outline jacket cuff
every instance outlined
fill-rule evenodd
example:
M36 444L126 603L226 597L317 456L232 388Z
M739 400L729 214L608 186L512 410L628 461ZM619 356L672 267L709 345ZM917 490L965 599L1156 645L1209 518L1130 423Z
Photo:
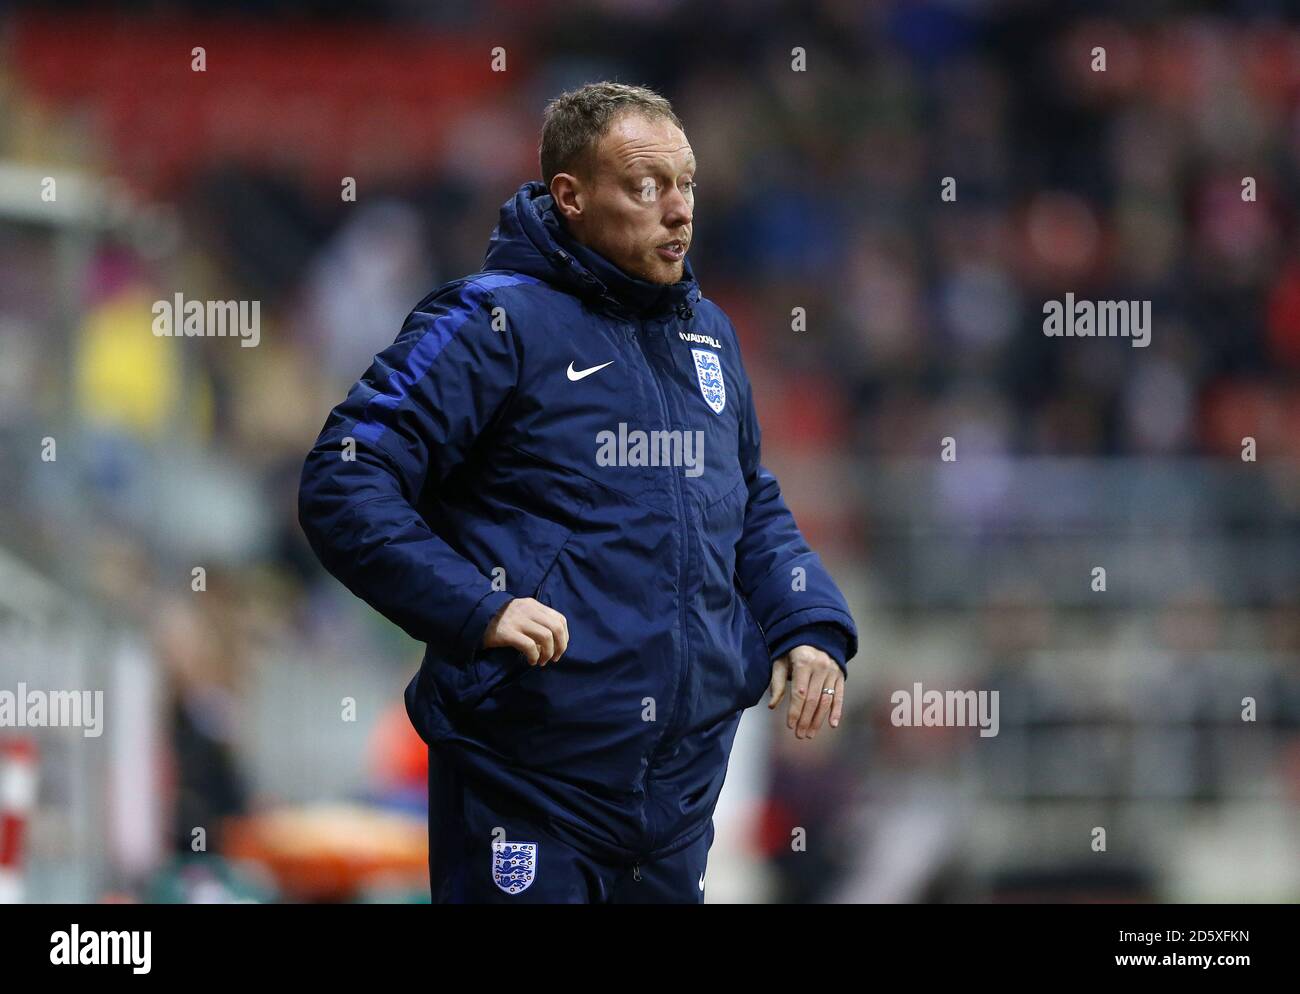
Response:
M471 662L480 647L489 622L506 604L515 599L515 595L507 591L491 591L479 601L460 632L455 649L455 659Z
M848 636L840 627L832 624L815 624L797 629L787 635L771 648L771 657L773 661L800 645L808 645L824 651L837 663L847 676L846 660L848 644Z

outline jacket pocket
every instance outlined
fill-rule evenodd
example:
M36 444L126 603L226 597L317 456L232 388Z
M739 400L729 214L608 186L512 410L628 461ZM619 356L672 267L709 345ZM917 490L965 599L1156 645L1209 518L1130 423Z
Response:
M508 646L476 650L473 663L476 675L475 688L466 706L473 708L534 668L523 653ZM544 603L544 589L555 564L569 543L574 531L570 529L562 529L558 536L558 545L541 559L541 574L529 593L516 595L530 597Z
M742 658L745 666L745 687L744 708L752 707L760 702L765 691L770 684L772 664L770 651L764 631L755 618L746 597L737 586L736 593L746 620L746 630L744 634Z
M565 549L569 546L573 533L569 532L566 536L564 541L556 552L551 558L537 584L532 596L540 602L549 606L545 591L554 569Z

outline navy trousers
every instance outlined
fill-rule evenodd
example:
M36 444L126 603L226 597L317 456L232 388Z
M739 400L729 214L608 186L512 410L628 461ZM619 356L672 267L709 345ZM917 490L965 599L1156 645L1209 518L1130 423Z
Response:
M698 840L676 853L647 862L609 863L593 860L539 826L539 820L533 814L475 787L438 748L429 748L429 864L432 903L672 903L703 904L707 855L715 834L712 822Z

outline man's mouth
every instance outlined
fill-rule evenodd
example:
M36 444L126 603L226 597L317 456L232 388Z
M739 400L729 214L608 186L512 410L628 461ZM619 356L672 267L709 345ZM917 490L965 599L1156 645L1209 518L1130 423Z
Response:
M664 243L657 247L657 251L661 257L671 261L681 261L685 254L688 244L679 239Z

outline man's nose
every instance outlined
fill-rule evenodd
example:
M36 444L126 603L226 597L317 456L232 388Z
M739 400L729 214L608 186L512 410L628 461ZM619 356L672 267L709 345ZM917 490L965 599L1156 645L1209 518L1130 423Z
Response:
M692 223L693 217L692 207L684 192L679 187L674 187L672 192L663 203L665 211L664 222L669 228L677 228Z

